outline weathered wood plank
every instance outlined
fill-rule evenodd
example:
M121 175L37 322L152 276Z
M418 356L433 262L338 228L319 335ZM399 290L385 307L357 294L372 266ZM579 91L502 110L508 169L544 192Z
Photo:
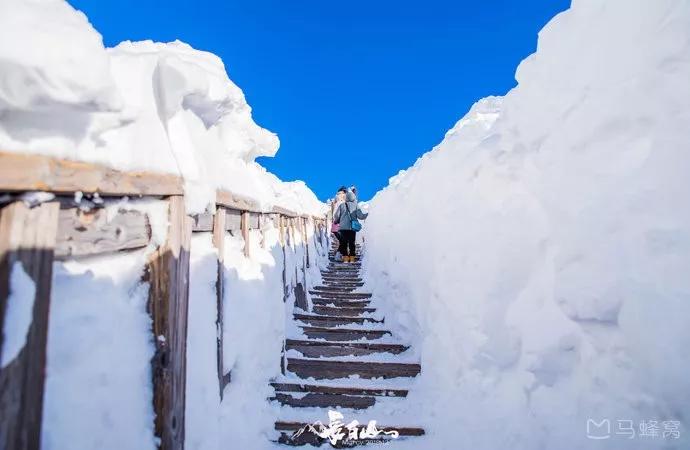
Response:
M289 217L297 217L298 215L297 213L288 209L278 206L273 206L272 211L274 213Z
M217 343L217 373L219 382L220 398L222 401L225 384L224 380L223 353L223 309L224 287L224 246L226 230L225 221L226 218L225 209L221 207L217 207L213 223L213 243L218 252L217 263L216 297L217 317L216 323Z
M183 181L177 175L138 171L123 172L96 164L58 159L49 156L0 152L0 191L47 191L59 193L72 193L78 191L90 193L97 192L101 195L150 195L154 196L179 195L183 194Z
M205 213L192 216L193 224L192 232L208 232L213 230L214 217L216 217L211 213Z
M226 214L225 225L227 231L237 231L241 230L241 220L242 212L238 210L228 209L224 209Z
M260 229L260 213L253 212L249 212L247 215L248 219L248 227L251 231L252 230Z
M145 247L149 243L151 232L147 216L143 212L122 210L110 218L106 210L101 209L84 212L76 208L60 209L58 223L58 234L55 252L55 259L64 259L71 257L87 256L115 252L121 250L133 249Z
M391 332L386 330L378 330L339 328L332 328L309 326L300 326L306 336L310 339L325 339L331 341L357 341L362 339L369 340L374 340L379 339L387 335L391 335Z
M416 377L421 371L420 364L406 363L372 362L356 361L342 361L332 360L288 358L288 363L287 370L296 374L301 378L330 379L345 378L354 375L358 375L362 378L381 378Z
M0 448L4 450L40 450L40 442L45 378L46 350L51 288L53 258L58 224L59 204L55 202L45 203L31 209L21 202L15 202L0 209L0 353L4 346L2 329L5 325L5 318L9 307L17 307L21 305L9 306L13 270L22 270L30 277L34 284L32 319L27 331L24 347L0 370ZM5 355L3 359L8 360L12 355Z
M224 190L218 190L216 193L216 204L232 209L242 211L262 212L259 204L256 200Z
M249 220L249 212L242 212L241 221L241 230L242 236L244 240L244 255L249 258L251 253L250 250L250 243Z
M185 214L184 200L182 196L174 196L169 199L169 225L167 242L154 253L149 263L148 276L150 284L149 295L149 309L153 322L153 329L156 345L156 353L152 361L154 394L155 434L160 440L160 449L165 450L180 450L184 448L185 428L186 339L189 290L189 256L192 227L192 219Z

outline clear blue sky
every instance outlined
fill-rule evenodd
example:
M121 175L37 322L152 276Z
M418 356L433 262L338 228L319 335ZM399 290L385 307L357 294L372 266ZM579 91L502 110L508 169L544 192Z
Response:
M178 39L222 56L231 79L243 89L258 124L280 135L281 147L275 158L261 158L259 162L284 180L302 179L325 201L340 184L357 184L364 200L386 185L389 177L414 163L417 158L441 141L446 131L479 99L488 95L502 95L515 85L514 72L519 62L536 49L537 32L557 13L569 7L570 0L419 1L371 0L330 1L233 0L122 0L118 1L70 0L71 5L85 12L110 47L126 39L166 41Z

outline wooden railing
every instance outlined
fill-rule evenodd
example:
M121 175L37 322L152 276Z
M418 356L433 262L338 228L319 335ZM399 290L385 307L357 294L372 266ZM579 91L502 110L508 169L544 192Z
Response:
M289 237L301 232L306 253L305 265L310 265L307 227L313 226L313 236L320 240L327 237L328 218L302 215L277 207L264 212L254 200L226 191L217 191L215 212L191 216L185 213L183 181L176 176L143 172L122 172L93 164L53 159L45 156L5 153L0 152L0 196L6 196L0 211L0 325L3 327L11 288L10 276L14 266L19 263L36 284L33 313L25 345L16 357L0 370L0 450L39 450L40 443L53 260L98 255L146 247L152 244L151 218L148 213L121 208L114 217L102 209L83 211L73 204L74 193L97 194L103 197L151 197L167 203L169 225L166 242L158 246L151 255L143 278L150 284L148 309L152 318L156 349L152 363L155 430L161 449L170 450L184 448L187 322L191 234L195 232L211 232L218 256L216 285L217 303L217 328L223 330L223 296L225 290L223 272L224 238L227 232L242 234L245 254L250 257L251 230L262 230L268 220L278 228L283 253ZM217 369L220 398L231 376L223 366L223 340L220 332L217 344ZM31 207L14 194L28 191L43 191L55 194L54 198ZM0 353L3 347L3 334L0 332Z

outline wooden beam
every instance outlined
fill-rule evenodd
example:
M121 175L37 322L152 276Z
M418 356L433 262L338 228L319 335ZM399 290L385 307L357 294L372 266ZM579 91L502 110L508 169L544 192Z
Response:
M176 175L139 171L122 172L102 165L66 160L40 155L0 152L0 191L48 191L58 193L71 193L79 191L90 193L96 192L105 196L138 195L160 196L169 195L181 195L183 191L183 180Z
M193 224L193 232L208 232L213 230L214 217L216 217L211 213L203 213L192 216Z
M225 212L226 217L225 221L226 231L240 231L242 226L241 218L242 216L242 212L237 210L223 208Z
M115 252L121 250L141 248L148 245L150 238L150 225L146 214L138 211L121 210L114 216L109 218L107 210L101 209L85 212L81 211L77 208L60 209L58 223L58 234L55 252L55 259L65 259L69 257L87 256Z
M310 261L309 246L308 241L307 222L307 218L302 218L301 220L302 224L303 240L305 249L306 261L306 267L309 268L310 266Z
M155 416L155 436L160 439L160 450L180 450L184 449L185 429L186 350L188 302L189 294L189 256L192 227L192 219L186 215L183 196L172 196L169 200L169 225L167 242L155 251L148 265L149 293L149 310L152 317L156 352L152 360L153 378L153 399Z
M40 450L40 444L45 378L46 352L51 289L53 258L58 224L59 204L55 202L44 203L31 209L21 202L14 202L0 209L0 357L3 363L0 367L0 448L4 450ZM22 308L22 302L32 302L31 321L26 330L24 345L21 349L13 349L18 353L1 355L4 346L3 337L7 313L13 308ZM24 291L10 297L16 287L11 284L13 276L28 276L33 283L34 293ZM23 295L34 295L28 298L17 298Z
M213 243L218 253L217 264L216 296L217 318L216 322L217 344L217 374L219 383L220 395L220 399L223 400L223 393L225 385L224 377L223 356L223 310L224 288L224 246L226 231L225 220L226 216L225 212L225 208L218 206L214 215L213 228Z
M250 257L250 243L249 220L249 212L242 212L241 221L241 228L242 236L244 240L244 254L246 257Z
M262 212L259 204L256 200L224 190L218 190L216 193L216 203L231 209L243 211Z
M271 212L279 214L290 217L296 217L299 215L293 211L290 210L279 206L273 206L272 210Z

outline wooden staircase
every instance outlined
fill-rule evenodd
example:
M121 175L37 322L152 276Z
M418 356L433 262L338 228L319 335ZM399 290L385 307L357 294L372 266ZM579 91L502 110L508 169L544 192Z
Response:
M359 291L365 285L360 276L361 265L358 257L356 263L343 263L332 260L335 249L331 249L329 267L322 273L323 285L311 289L313 307L311 312L296 310L293 317L307 339L286 339L285 348L289 356L283 359L284 378L279 382L270 383L276 393L270 401L278 402L286 408L316 408L311 423L321 422L328 425L328 410L338 410L345 416L344 423L349 423L347 411L365 410L374 406L379 398L406 398L408 390L377 386L378 379L409 379L418 375L422 369L419 364L407 362L390 362L408 350L407 346L391 342L391 332L383 327L385 320L375 316L376 309L370 306L372 294ZM295 446L309 444L319 446L325 443L329 445L328 440L318 436L308 422L279 420L274 425L279 434L278 443ZM424 435L424 430L418 427L377 425L378 430L397 431L400 439ZM358 442L343 440L335 447L348 447L365 443L379 443L393 438L382 434L372 439L363 439ZM385 361L377 361L376 356L385 356ZM341 431L347 436L350 431L345 428ZM356 377L354 382L347 377Z

